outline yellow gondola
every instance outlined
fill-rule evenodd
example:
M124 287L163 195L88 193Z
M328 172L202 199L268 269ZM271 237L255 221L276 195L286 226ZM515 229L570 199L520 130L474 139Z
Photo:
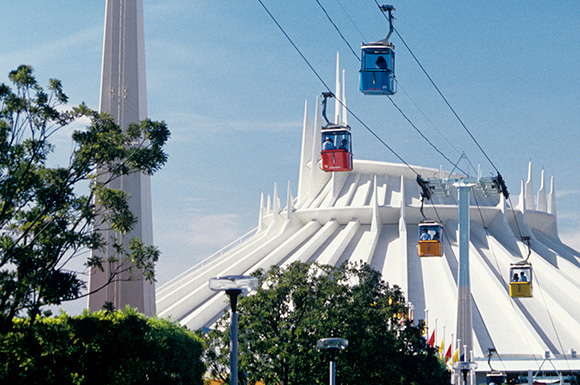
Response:
M441 239L443 231L443 227L440 223L433 221L427 221L419 223L419 237L417 249L419 257L441 257L443 254L443 246Z
M514 298L525 297L533 297L533 286L532 282L533 274L532 266L529 262L521 261L523 262L515 263L510 265L510 297Z

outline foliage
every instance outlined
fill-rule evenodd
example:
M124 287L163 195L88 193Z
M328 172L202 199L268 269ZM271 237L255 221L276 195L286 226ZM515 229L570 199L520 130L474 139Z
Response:
M576 371L574 372L572 372L570 376L570 385L580 385L580 372Z
M201 358L204 343L184 327L166 320L145 317L134 310L128 308L124 311L86 313L72 318L65 314L55 318L43 318L32 324L29 319L15 318L12 331L0 337L0 383L27 384L124 384L201 384L204 367Z
M261 282L257 292L241 299L239 304L240 380L245 377L252 383L261 380L268 384L328 384L328 358L325 353L316 350L316 341L321 338L346 338L349 342L348 348L337 355L337 384L373 383L394 384L449 384L449 374L423 336L424 322L415 327L412 321L406 320L407 308L403 294L398 287L391 287L381 280L380 273L366 265L346 264L336 268L313 264L293 263L285 269L274 266L268 272L260 271L255 273ZM223 376L227 367L228 319L226 315L220 321L220 327L205 335L209 348L204 358L214 379Z
M69 110L65 108L67 98L59 81L51 78L47 91L37 84L31 66L23 65L8 74L15 90L4 84L0 84L0 332L6 332L12 324L12 319L25 309L34 321L44 305L55 305L84 296L85 284L77 272L68 268L72 259L85 256L85 267L103 269L103 264L127 259L133 263L122 264L107 277L107 284L120 278L120 274L134 266L142 271L145 279L154 280L153 267L160 253L155 247L146 245L138 239L122 241L123 236L130 231L138 220L129 209L127 193L109 187L112 180L134 172L155 173L165 162L167 157L162 148L170 135L165 123L147 120L131 125L124 130L116 124L111 116L93 111L82 104ZM74 149L66 166L49 167L49 155L55 150L51 141L55 135L81 118L89 122L88 128L72 133ZM117 239L105 239L99 231L106 228L115 230ZM117 253L111 256L103 255L108 243Z

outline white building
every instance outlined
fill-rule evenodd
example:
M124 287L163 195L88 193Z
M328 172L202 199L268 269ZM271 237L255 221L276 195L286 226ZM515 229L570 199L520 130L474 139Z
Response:
M222 315L227 305L226 296L211 291L207 284L210 277L234 274L248 274L259 268L267 269L272 265L285 265L297 261L336 265L349 261L363 261L382 273L383 279L390 284L400 286L414 308L414 320L426 319L430 332L435 329L437 346L443 339L445 351L456 335L458 304L458 196L456 187L450 187L448 196L436 196L424 206L425 216L444 224L443 257L422 258L417 255L418 223L422 221L419 184L415 181L418 173L425 178L446 178L449 174L436 169L355 159L352 172L326 173L319 168L322 119L317 105L313 125L309 119L308 107L305 111L298 192L293 198L289 184L286 202L281 205L277 187L260 207L258 228L216 253L157 290L157 310L160 317L170 316L191 329L209 327ZM495 370L514 372L536 372L540 366L547 370L567 371L580 370L580 360L574 353L580 349L580 253L562 243L557 234L554 182L547 195L543 180L535 198L530 175L519 193L507 202L502 195L487 195L474 187L470 195L470 243L469 248L473 326L473 349L471 357L478 363L478 383L485 382L484 375L489 369L487 362L488 348L496 349L491 363ZM533 267L533 298L511 298L509 288L510 264L525 260L530 250L521 239L522 235L530 236L531 253L529 259Z

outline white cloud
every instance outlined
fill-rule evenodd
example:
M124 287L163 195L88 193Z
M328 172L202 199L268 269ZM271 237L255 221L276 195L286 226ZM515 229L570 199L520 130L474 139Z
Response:
M556 189L556 196L557 198L561 198L580 194L580 190L568 190L560 191Z
M230 133L236 131L249 133L254 132L270 132L294 131L302 129L302 122L298 121L261 121L231 120L217 119L193 113L180 113L164 112L164 116L163 120L167 122L172 136L172 140L188 142L196 139L192 132L201 133Z
M221 249L245 234L248 230L239 215L233 213L211 214L207 215L185 210L176 215L166 213L161 217L154 219L154 244L159 247L162 254L156 268L156 274L160 285L164 284Z
M216 251L225 246L239 237L247 230L243 228L243 222L238 214L230 213L202 215L186 211L180 214L178 219L169 216L165 216L161 218L156 218L155 243L161 247L169 250L178 245L188 247L194 250L202 249Z
M37 66L46 63L52 62L56 58L63 57L67 57L72 48L86 45L86 43L94 41L96 39L102 39L103 30L101 26L85 30L73 35L69 35L62 39L50 41L43 45L39 46L33 46L27 47L19 51L14 51L6 53L0 55L0 62L16 63L20 63L24 62L33 63Z

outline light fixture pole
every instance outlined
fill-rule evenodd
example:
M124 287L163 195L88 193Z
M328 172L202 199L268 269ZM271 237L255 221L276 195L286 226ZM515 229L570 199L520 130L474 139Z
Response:
M258 280L256 277L239 275L230 275L228 276L217 277L209 279L209 288L214 291L224 291L228 296L230 300L231 313L230 334L230 385L238 385L238 325L237 302L238 296L243 293L247 293L258 288Z
M345 350L348 346L348 340L339 338L327 338L323 339L319 339L316 344L317 349L326 349L330 354L330 369L329 378L330 376L329 385L335 385L336 382L335 377L335 370L336 372L335 363L335 359L336 353L340 350Z

